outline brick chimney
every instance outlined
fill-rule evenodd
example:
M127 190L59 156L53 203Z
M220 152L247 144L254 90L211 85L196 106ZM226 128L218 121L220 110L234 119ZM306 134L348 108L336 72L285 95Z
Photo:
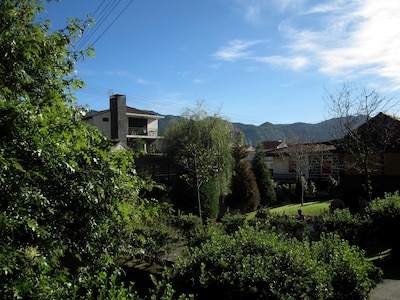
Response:
M126 96L117 94L110 96L110 103L111 125L111 139L126 143L127 128L126 115Z

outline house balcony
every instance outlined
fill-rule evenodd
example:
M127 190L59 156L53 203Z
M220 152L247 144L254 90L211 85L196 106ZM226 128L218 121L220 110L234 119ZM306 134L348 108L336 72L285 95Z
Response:
M144 138L148 138L155 139L160 138L160 136L158 136L158 129L154 129L145 127L129 127L128 130L128 137Z

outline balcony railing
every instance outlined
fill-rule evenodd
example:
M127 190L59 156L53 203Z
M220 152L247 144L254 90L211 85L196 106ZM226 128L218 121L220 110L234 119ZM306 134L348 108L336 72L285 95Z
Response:
M129 127L128 131L128 135L134 136L149 137L157 137L158 135L158 130L156 129L149 129L145 127Z

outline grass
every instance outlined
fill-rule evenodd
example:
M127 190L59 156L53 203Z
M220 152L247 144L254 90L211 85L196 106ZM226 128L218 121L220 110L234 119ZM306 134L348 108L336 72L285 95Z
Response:
M305 202L302 207L301 204L290 204L270 209L270 213L272 214L285 215L296 215L298 214L298 210L301 209L303 215L317 215L325 211L329 210L330 201L315 201L311 202ZM247 214L247 219L251 219L254 218L257 212L254 212Z
M303 205L299 204L291 204L270 209L270 212L275 214L284 215L295 215L297 214L299 209L301 209L303 214L306 215L316 215L328 210L329 210L330 201L315 201L313 202L305 202Z

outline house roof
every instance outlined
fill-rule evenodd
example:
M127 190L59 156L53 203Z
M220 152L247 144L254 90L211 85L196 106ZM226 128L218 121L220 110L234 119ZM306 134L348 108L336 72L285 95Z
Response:
M160 118L162 118L164 117L157 113L152 111L142 110L135 108L127 106L126 107L126 112L129 114L141 115L152 116ZM85 117L82 118L84 119L88 119L92 117L100 115L106 113L110 112L110 109L106 109L106 110L97 111L93 110L94 111L89 111Z
M339 146L345 143L354 141L354 133L356 133L356 138L363 142L361 143L366 143L371 146L373 146L384 151L400 151L400 120L398 117L389 115L381 112L361 125L354 131L352 136L348 135L344 137L342 141L339 141Z
M308 143L304 144L295 144L289 145L285 148L281 148L269 151L268 154L275 155L282 155L303 154L310 154L321 153L332 152L336 150L336 146L330 143Z
M282 142L280 141L263 141L262 143L263 145L265 150L277 149Z

